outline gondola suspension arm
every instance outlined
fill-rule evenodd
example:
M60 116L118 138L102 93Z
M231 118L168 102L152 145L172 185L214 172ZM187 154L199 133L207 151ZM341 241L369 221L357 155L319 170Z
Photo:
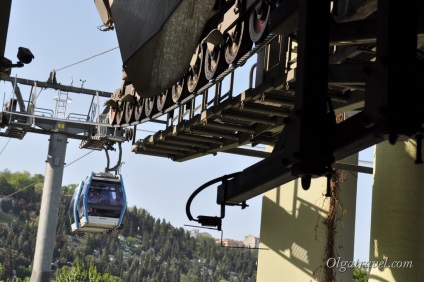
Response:
M119 154L117 163L114 167L110 168L110 158L108 153L108 149L109 151L111 147L114 151L114 148L110 146L106 147L105 145L104 148L106 155L107 161L107 165L105 169L105 172L109 172L114 171L116 176L118 173L119 175L119 171L122 164L121 159L122 161L122 147L120 142L118 142L118 144Z

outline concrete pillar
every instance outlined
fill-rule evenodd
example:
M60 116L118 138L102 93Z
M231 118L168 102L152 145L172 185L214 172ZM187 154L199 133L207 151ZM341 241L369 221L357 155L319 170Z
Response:
M422 164L414 164L416 153L416 143L413 139L405 142L399 142L394 146L386 142L376 145L375 154L375 163L372 204L370 249L370 261L381 263L380 267L371 267L369 281L421 281L424 276L424 188L424 168ZM413 267L409 267L411 262Z
M46 164L45 176L40 213L37 235L35 252L33 262L33 266L31 278L31 282L43 282L50 281L51 269L51 265L53 257L54 244L60 199L60 189L61 189L65 155L66 154L67 136L60 133L52 133L49 140L49 146Z
M326 224L330 206L330 198L325 198L326 188L326 178L313 179L309 191L304 191L301 186L300 179L291 182L265 193L263 197L260 242L260 247L270 250L259 250L257 282L306 281L352 281L352 268L338 268L326 269L326 263L330 254L332 257L331 266L340 258L340 261L353 261L356 194L357 172L345 172L339 191L339 201L332 205L336 210L335 219L333 228ZM355 155L343 161L357 165L358 157ZM328 235L327 227L334 231Z

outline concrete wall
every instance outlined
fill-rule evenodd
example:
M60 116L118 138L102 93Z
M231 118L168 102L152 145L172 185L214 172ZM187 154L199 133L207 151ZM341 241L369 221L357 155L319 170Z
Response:
M377 145L375 153L375 169L373 189L370 249L370 261L383 262L387 260L386 267L375 267L371 269L369 281L422 281L424 274L424 170L423 164L414 164L416 152L416 143L412 140L400 142L393 146L386 142ZM394 261L413 262L413 267L390 268L387 266Z
M327 227L324 223L328 213L330 199L324 196L326 189L326 177L312 180L311 188L307 191L303 190L299 179L265 193L263 197L261 229L260 238L261 242L260 247L270 249L259 251L257 282L298 281L324 281L326 260L327 232ZM337 217L342 217L336 222L335 245L335 258L341 257L341 260L353 260L354 231L355 217L357 173L347 172L345 176L345 181L340 189L340 203L336 205L337 209ZM334 275L337 281L352 281L352 269L347 269L342 273L335 269ZM351 163L357 163L357 155L345 161Z

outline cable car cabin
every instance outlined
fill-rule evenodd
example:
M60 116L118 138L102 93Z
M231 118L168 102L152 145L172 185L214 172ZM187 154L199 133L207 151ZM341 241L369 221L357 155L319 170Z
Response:
M126 198L124 186L121 175L116 176L109 173L92 173L86 180L81 182L78 188L75 192L71 201L70 208L70 216L71 228L73 232L101 233L105 233L115 229L120 229L123 227L122 222L126 207Z

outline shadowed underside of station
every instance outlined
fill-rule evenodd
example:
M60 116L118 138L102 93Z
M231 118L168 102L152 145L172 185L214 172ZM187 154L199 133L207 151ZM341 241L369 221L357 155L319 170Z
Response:
M132 151L136 153L169 158L175 161L184 161L210 154L224 152L265 158L227 182L218 197L218 203L237 204L300 176L306 190L311 178L328 175L336 161L385 140L395 143L400 139L415 138L421 145L423 117L423 87L422 83L424 44L423 4L417 0L400 4L395 1L337 1L347 4L332 15L326 1L295 1L285 0L271 10L267 36L253 45L246 57L257 55L256 63L251 70L249 87L238 93L232 90L238 79L233 70L244 64L244 57L240 63L233 64L220 75L180 101L147 117L122 124L135 126L153 120L162 122L165 128L141 140L134 139ZM275 146L271 154L253 148L259 144ZM336 114L353 111L344 121L336 122ZM163 93L155 99L160 101L167 96ZM225 77L231 85L224 90ZM149 98L153 105L157 103L154 98ZM417 154L417 161L421 162L421 156Z
M140 29L143 17L149 17L135 1L127 2L95 1L107 29L115 27L121 50L125 49L123 81L120 88L116 89L107 103L108 119L108 133L128 127L142 129L146 124L154 122L164 126L154 134L139 139L135 130L118 134L119 140L133 140L133 153L169 158L174 161L184 161L210 154L222 152L259 157L264 159L225 183L218 203L237 204L296 178L300 177L305 188L309 187L310 179L331 174L335 162L354 153L385 140L395 143L401 138L415 138L420 147L423 133L423 107L424 9L422 1L366 0L313 1L305 0L261 1L209 1L203 6L192 6L198 13L208 13L208 17L185 17L184 8L190 1L174 1L171 7L155 22L156 28L140 38L134 32ZM1 125L8 128L9 137L22 138L26 131L35 131L27 117L25 121L26 127L4 118ZM114 139L97 140L98 134L102 129L98 126L96 134L82 144L81 148L98 149ZM239 86L246 83L237 74L242 67L248 74L248 86L241 90ZM255 148L259 144L273 146L274 150L271 154ZM194 38L187 38L188 23L193 23ZM336 119L336 114L352 112L345 120ZM174 54L176 45L183 54L163 57L162 54ZM12 102L5 117L17 108ZM151 78L141 75L151 69ZM153 11L161 8L149 2ZM252 60L256 60L250 69L245 68ZM140 27L130 33L129 26ZM185 20L181 27L174 24ZM421 156L417 154L417 162L421 162ZM194 52L189 48L196 46ZM162 70L159 76L157 68Z

